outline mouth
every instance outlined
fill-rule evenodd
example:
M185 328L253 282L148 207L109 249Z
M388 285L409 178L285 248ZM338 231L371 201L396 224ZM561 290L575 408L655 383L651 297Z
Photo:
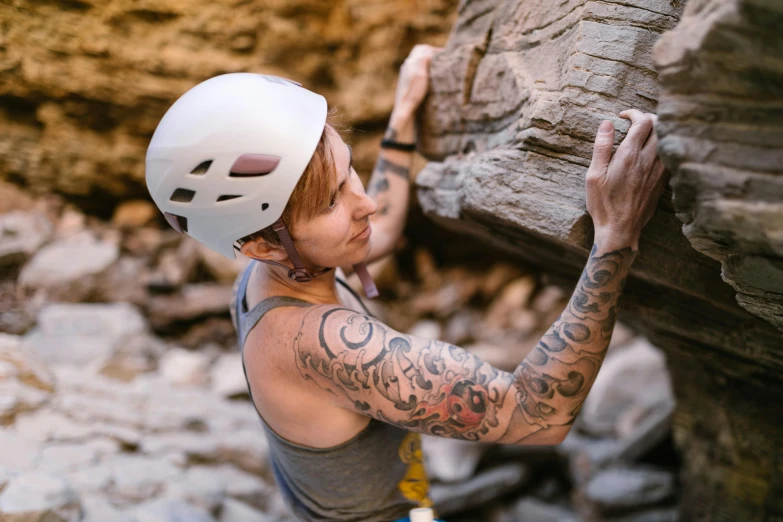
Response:
M350 241L368 239L371 234L371 226L369 223L363 230L352 238Z

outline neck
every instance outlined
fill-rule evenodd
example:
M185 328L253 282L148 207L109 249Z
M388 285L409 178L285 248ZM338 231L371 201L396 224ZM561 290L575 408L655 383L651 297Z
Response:
M254 269L258 276L258 283L266 289L264 293L283 294L293 296L315 303L326 304L339 303L336 287L335 273L336 269L332 270L320 275L309 282L299 282L288 277L288 269L258 261Z

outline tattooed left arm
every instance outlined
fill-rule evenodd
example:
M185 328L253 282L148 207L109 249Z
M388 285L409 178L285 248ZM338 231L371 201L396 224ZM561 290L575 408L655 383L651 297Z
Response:
M514 371L513 380L518 392L517 401L519 405L510 426L533 424L541 428L531 433L510 430L497 442L521 444L547 444L560 442L569 431L596 378L607 351L617 317L618 302L624 288L628 273L637 253L637 246L626 241L610 238L596 241L577 285L567 306L533 349Z

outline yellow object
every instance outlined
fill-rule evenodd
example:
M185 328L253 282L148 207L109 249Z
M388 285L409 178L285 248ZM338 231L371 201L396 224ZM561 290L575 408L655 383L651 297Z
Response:
M401 460L408 465L405 475L398 485L399 490L405 498L416 503L423 508L428 508L433 505L429 497L429 483L423 461L423 453L421 447L421 438L419 433L413 432L409 432L403 439L399 448L399 455Z

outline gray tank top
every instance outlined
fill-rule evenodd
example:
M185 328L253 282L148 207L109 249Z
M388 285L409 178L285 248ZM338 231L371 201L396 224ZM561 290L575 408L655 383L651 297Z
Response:
M277 482L287 503L298 518L305 521L343 521L388 522L408 515L409 509L432 505L428 496L429 483L424 469L420 435L371 418L367 427L347 441L329 448L314 448L292 442L278 435L264 420L256 408L267 436L270 462ZM234 305L239 347L242 352L247 335L266 313L275 308L285 306L308 307L314 304L298 299L278 296L267 298L248 311L245 297L247 284L254 262L249 265L241 275ZM364 305L358 295L343 281L338 278L338 282L346 288ZM247 375L243 360L246 382Z

